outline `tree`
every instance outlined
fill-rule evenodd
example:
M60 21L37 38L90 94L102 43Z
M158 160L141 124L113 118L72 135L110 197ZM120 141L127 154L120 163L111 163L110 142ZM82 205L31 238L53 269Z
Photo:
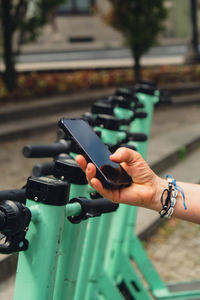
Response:
M190 10L191 28L191 40L189 45L188 50L186 54L185 61L187 63L199 63L200 61L200 55L198 45L199 45L198 38L199 34L198 33L198 9L197 4L198 4L196 0L190 0Z
M135 63L134 69L135 73L135 77L136 81L140 80L141 72L140 60L143 54L147 52L152 46L156 44L157 40L158 34L164 29L163 22L167 16L167 10L164 5L164 0L109 0L111 4L111 11L107 19L112 26L123 34L125 41L129 47L132 53Z
M31 41L35 40L39 33L42 27L47 23L48 17L54 7L63 2L63 0L0 0L0 24L2 40L2 51L3 59L5 66L5 70L3 74L3 79L7 89L11 91L15 89L17 84L17 73L15 67L15 55L20 54L20 47L22 43ZM14 39L15 41L15 47L14 44Z

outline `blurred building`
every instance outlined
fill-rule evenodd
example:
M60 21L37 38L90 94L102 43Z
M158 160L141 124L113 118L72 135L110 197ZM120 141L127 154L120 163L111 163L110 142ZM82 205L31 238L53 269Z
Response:
M57 9L57 20L59 31L62 37L65 37L65 41L75 48L81 45L88 48L91 46L97 48L123 47L123 39L122 35L111 27L106 24L102 16L109 11L110 4L108 0L66 0L66 4L61 5Z
M105 21L105 15L109 12L111 5L109 0L67 0L53 12L49 22L42 30L41 34L35 42L27 45L23 45L23 51L29 51L31 49L39 51L55 50L94 49L103 49L116 47L117 48L125 46L124 40L122 34L110 26ZM187 44L189 40L191 30L189 0L165 0L165 4L168 10L168 17L165 23L165 30L159 37L159 44L169 45L170 44ZM34 0L29 1L29 14L34 8Z
M104 38L105 47L114 46L123 46L123 37L117 32L103 22L102 15L106 14L109 10L110 6L109 0L66 0L66 4L61 5L58 9L57 12L58 15L65 15L68 19L70 32L69 33L69 41L75 42L76 39L75 36L80 37L84 42L84 36L89 40L94 42L94 40L98 41L102 43ZM190 33L189 10L189 0L166 0L165 4L169 12L168 17L165 23L166 30L162 34L160 37L160 42L165 44L168 43L183 43L187 41ZM81 27L77 28L76 24L80 24L81 22ZM74 35L74 39L72 38Z
M166 29L163 33L161 38L164 43L164 39L166 44L167 41L176 42L182 42L186 40L188 40L190 33L190 10L189 1L191 0L166 0L166 6L168 9L168 17L165 23Z

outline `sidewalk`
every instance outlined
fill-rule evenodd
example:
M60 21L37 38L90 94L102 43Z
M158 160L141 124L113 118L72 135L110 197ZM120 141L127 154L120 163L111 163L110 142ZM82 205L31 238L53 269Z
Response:
M110 59L94 60L74 61L44 62L36 63L38 62L28 63L16 63L16 69L18 72L41 71L74 70L78 69L80 70L91 69L95 69L124 68L133 66L134 62L133 58L123 58L119 59ZM155 57L157 58L151 57L145 58L145 57L141 59L141 66L148 66L171 65L178 65L184 63L184 58L181 54L180 56L175 56ZM3 70L3 64L0 63L0 70Z

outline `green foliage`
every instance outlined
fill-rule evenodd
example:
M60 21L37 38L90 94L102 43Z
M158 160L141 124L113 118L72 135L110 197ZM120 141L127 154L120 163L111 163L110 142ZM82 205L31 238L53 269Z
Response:
M16 31L20 32L19 33L19 37L23 35L23 42L26 42L35 40L42 27L47 23L48 17L54 8L64 2L64 0L2 0L0 6L0 18L2 19L4 11L3 10L3 6L2 1L10 1L10 16L12 27L12 34Z
M112 3L113 7L111 20L111 24L117 29L123 33L128 44L134 51L135 55L140 55L145 53L156 41L158 33L162 31L163 27L162 22L166 18L167 14L167 10L164 6L164 0L108 0Z
M15 89L17 84L17 73L15 69L15 55L20 53L20 48L23 43L35 40L37 37L41 29L46 23L50 14L54 11L57 6L65 1L63 0L0 0L0 35L2 43L2 48L3 58L5 66L5 70L3 78L5 84L7 89L11 91ZM15 39L15 45L13 44Z
M136 61L139 60L142 55L146 52L156 43L158 34L164 29L163 22L167 16L167 11L164 5L164 0L109 0L112 5L112 10L110 15L109 22L112 26L123 34L127 44L130 48Z

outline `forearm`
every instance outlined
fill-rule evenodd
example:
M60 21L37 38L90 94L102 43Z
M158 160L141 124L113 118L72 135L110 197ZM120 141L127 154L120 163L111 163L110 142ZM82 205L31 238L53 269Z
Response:
M177 182L177 185L181 187L183 189L185 196L185 202L187 209L184 208L182 195L180 191L178 191L177 200L174 210L173 216L185 220L200 224L200 186L199 184L195 184L182 182ZM168 183L166 179L163 179L158 177L157 184L157 190L155 195L155 199L152 201L152 205L151 209L158 211L162 209L161 201L160 201L162 193L164 189L168 188Z

